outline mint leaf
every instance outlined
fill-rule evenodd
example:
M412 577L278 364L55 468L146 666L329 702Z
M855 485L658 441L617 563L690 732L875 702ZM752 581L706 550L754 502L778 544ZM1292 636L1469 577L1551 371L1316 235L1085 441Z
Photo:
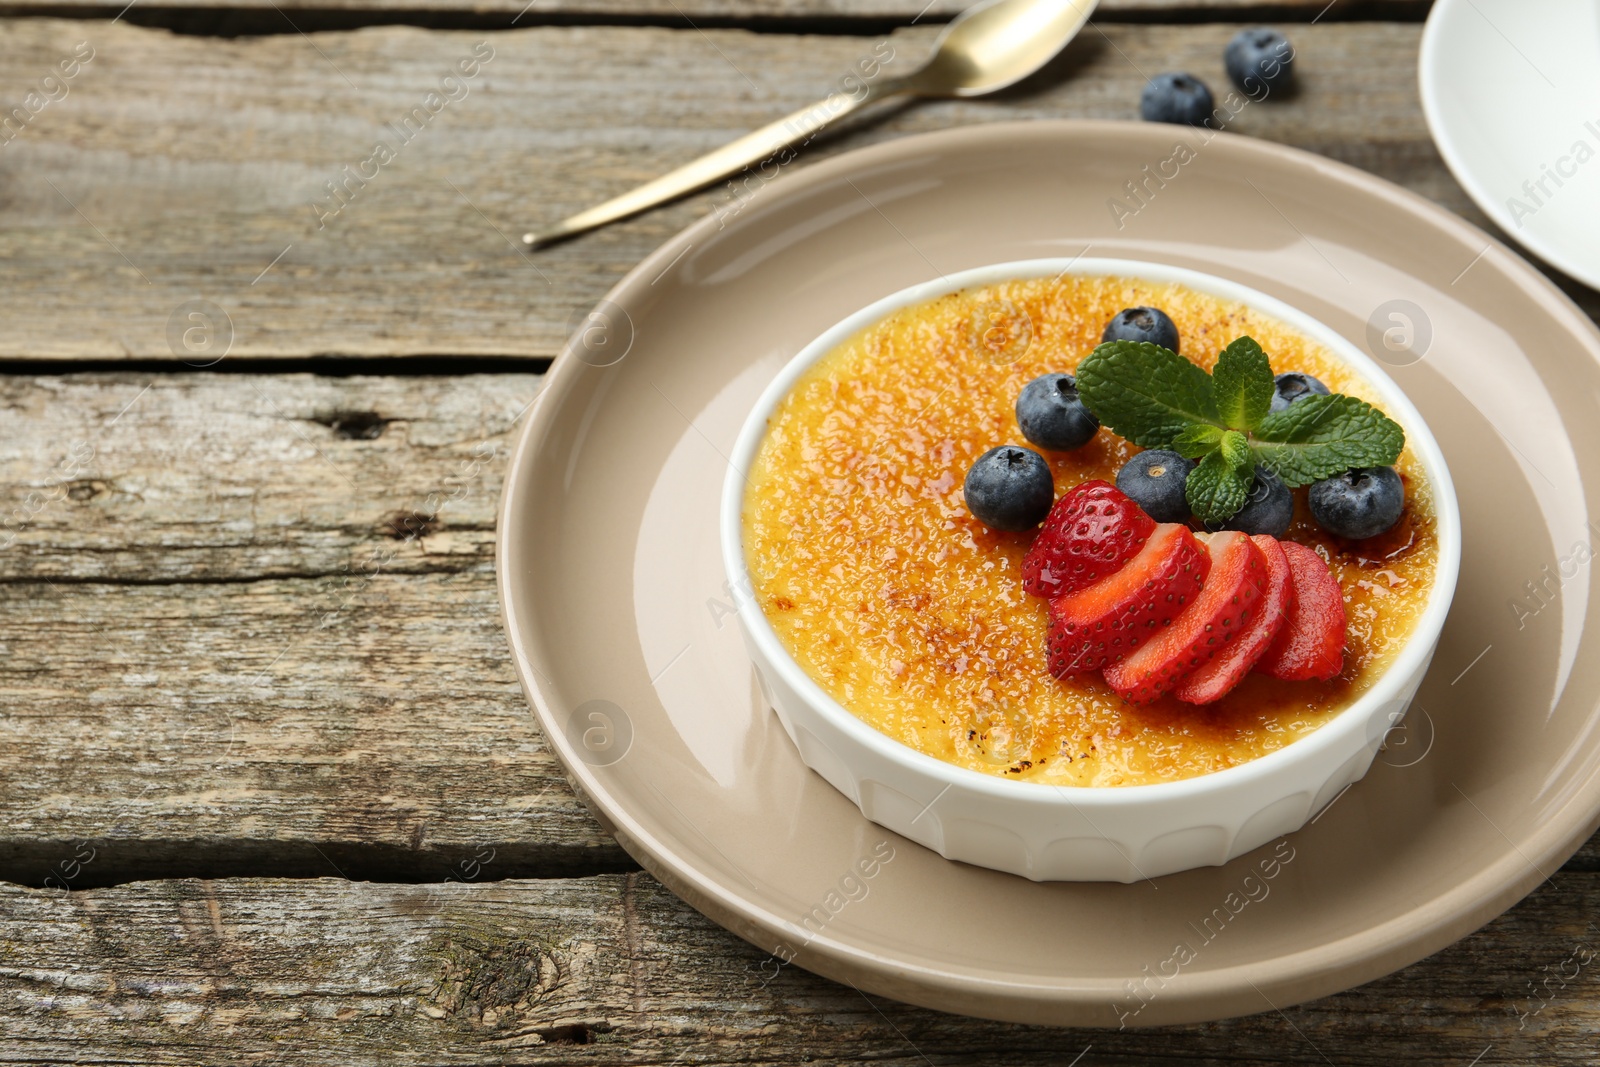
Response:
M1210 523L1228 518L1244 503L1258 465L1272 471L1289 487L1299 487L1354 467L1392 465L1405 444L1402 427L1364 401L1345 395L1314 395L1300 399L1283 411L1272 412L1273 378L1267 355L1252 338L1242 335L1222 350L1212 375L1168 349L1149 343L1124 341L1102 343L1079 364L1076 374L1080 398L1108 429L1142 448L1170 448L1201 462L1190 475L1188 500L1194 513Z
M1212 373L1217 408L1224 423L1233 429L1246 431L1253 430L1269 410L1274 391L1274 379L1267 355L1256 341L1248 336L1240 336L1222 350Z
M1216 426L1205 423L1195 423L1179 434L1173 441L1171 449L1190 459L1198 459L1217 448L1226 431Z
M1211 376L1196 365L1169 350L1147 342L1115 341L1101 344L1080 363L1075 374L1080 397L1106 428L1144 448L1169 448L1182 432L1197 422L1225 428L1217 412Z
M1246 502L1253 480L1253 466L1250 446L1244 435L1235 431L1229 431L1222 436L1218 448L1205 456L1188 477L1185 488L1186 498L1194 515L1204 523L1219 523L1234 515Z
M1307 395L1282 411L1267 413L1255 427L1254 460L1274 473L1291 488L1306 485L1353 467L1386 466L1396 462L1405 442L1402 428L1371 405L1350 395Z
M1222 434L1219 443L1219 450L1230 469L1237 473L1252 474L1254 465L1251 460L1251 449L1249 441L1245 434L1231 430Z

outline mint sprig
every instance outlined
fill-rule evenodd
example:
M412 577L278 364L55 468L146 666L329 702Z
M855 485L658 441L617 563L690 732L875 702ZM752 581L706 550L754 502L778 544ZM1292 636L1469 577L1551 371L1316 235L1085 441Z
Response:
M1306 396L1278 412L1269 411L1275 385L1269 358L1254 339L1243 335L1222 350L1212 374L1166 348L1143 342L1115 341L1102 344L1081 362L1075 375L1081 399L1106 427L1143 448L1168 448L1199 462L1186 481L1186 496L1192 512L1205 523L1221 523L1237 512L1248 499L1257 466L1271 471L1290 487L1303 486L1354 467L1393 465L1404 446L1404 433L1399 425L1362 399L1340 394Z
M1080 364L1076 374L1079 393L1102 423L1123 437L1145 448L1171 448L1179 434L1197 424L1208 424L1220 430L1227 429L1218 412L1212 378L1203 369L1167 349L1148 342L1113 341L1101 345Z

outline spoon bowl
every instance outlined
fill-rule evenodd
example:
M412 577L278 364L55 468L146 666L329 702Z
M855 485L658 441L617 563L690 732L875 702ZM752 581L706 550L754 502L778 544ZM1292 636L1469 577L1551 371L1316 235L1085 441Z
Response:
M917 95L970 97L987 94L1013 85L1044 67L1083 28L1096 4L1096 0L988 0L962 12L941 34L927 63L906 77L907 91Z

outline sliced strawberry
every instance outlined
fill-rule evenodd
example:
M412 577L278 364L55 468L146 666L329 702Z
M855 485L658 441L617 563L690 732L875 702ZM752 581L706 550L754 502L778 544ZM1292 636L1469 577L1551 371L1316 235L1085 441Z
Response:
M1179 523L1156 526L1141 550L1115 573L1072 595L1051 601L1048 640L1049 668L1055 677L1097 670L1118 661L1176 618L1199 592L1210 565L1210 556L1190 531Z
M1295 542L1283 542L1282 547L1289 564L1296 600L1281 631L1255 665L1255 671L1285 680L1328 680L1342 670L1347 624L1342 590L1322 558L1313 549Z
M1219 699L1234 688L1259 660L1283 628L1294 604L1294 590L1288 558L1277 539L1260 533L1250 538L1262 553L1265 575L1259 610L1240 635L1176 686L1173 693L1178 699L1195 704L1207 704Z
M1114 573L1138 552L1155 528L1155 522L1134 502L1114 486L1102 480L1087 481L1069 490L1054 504L1023 562L1023 588L1030 594L1049 599L1077 592Z
M1258 611L1266 581L1266 569L1260 549L1244 534L1230 531L1213 534L1207 546L1212 565L1201 592L1183 613L1131 655L1106 669L1105 678L1119 694L1134 703L1149 703L1170 690L1248 628Z

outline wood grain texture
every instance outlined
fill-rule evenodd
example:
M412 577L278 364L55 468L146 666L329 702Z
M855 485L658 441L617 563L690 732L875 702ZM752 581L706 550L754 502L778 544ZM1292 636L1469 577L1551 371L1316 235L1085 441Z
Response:
M0 38L0 93L17 100L82 40L95 55L0 153L0 282L11 297L1 359L208 359L221 348L221 332L200 358L168 338L183 336L182 306L204 299L226 311L232 357L378 356L446 353L551 357L573 321L648 251L727 194L714 191L529 257L514 242L521 232L624 190L827 92L877 45L873 38L632 27L553 27L497 33L425 31L402 27L236 39L187 37L115 23L19 19ZM1431 147L1416 98L1417 25L1320 23L1294 29L1304 89L1291 101L1247 109L1234 123L1241 132L1303 147L1358 165L1479 219ZM1039 76L992 98L890 107L819 141L808 159L911 132L996 120L1070 116L1133 118L1144 72L1186 68L1222 86L1221 48L1235 26L1095 25ZM494 54L408 143L392 131L476 47ZM937 28L915 26L889 38L899 61L920 56ZM365 184L342 176L371 158L378 139L397 146L395 158ZM345 181L349 199L334 216L327 182Z
M492 569L494 515L512 424L538 390L533 375L369 379L192 375L0 379L0 606L0 878L40 884L87 840L97 857L72 876L74 886L182 871L436 879L487 855L492 876L632 867L572 795L527 710L500 626Z
M0 887L0 1047L2 1063L86 1062L142 1064L765 1064L871 1062L902 1064L1403 1063L1429 1067L1536 1062L1543 1065L1592 1064L1600 1001L1600 939L1584 918L1600 906L1600 878L1561 874L1508 915L1448 950L1389 977L1307 1005L1209 1025L1149 1031L1069 1030L996 1024L914 1009L811 976L716 928L641 873L587 879L406 886L312 880L165 881L68 894Z
M538 375L516 374L445 377L350 377L189 374L0 377L0 581L240 582L266 577L363 579L373 574L451 574L490 564L501 477L516 420L537 396Z
M0 638L6 653L0 684L8 699L0 720L0 879L44 885L56 874L76 887L182 870L213 876L257 872L423 881L444 878L473 859L494 877L631 869L633 865L573 796L531 715L511 667L490 569L485 565L453 574L121 586L97 584L7 585L0 606ZM64 866L81 840L95 851L91 863Z

